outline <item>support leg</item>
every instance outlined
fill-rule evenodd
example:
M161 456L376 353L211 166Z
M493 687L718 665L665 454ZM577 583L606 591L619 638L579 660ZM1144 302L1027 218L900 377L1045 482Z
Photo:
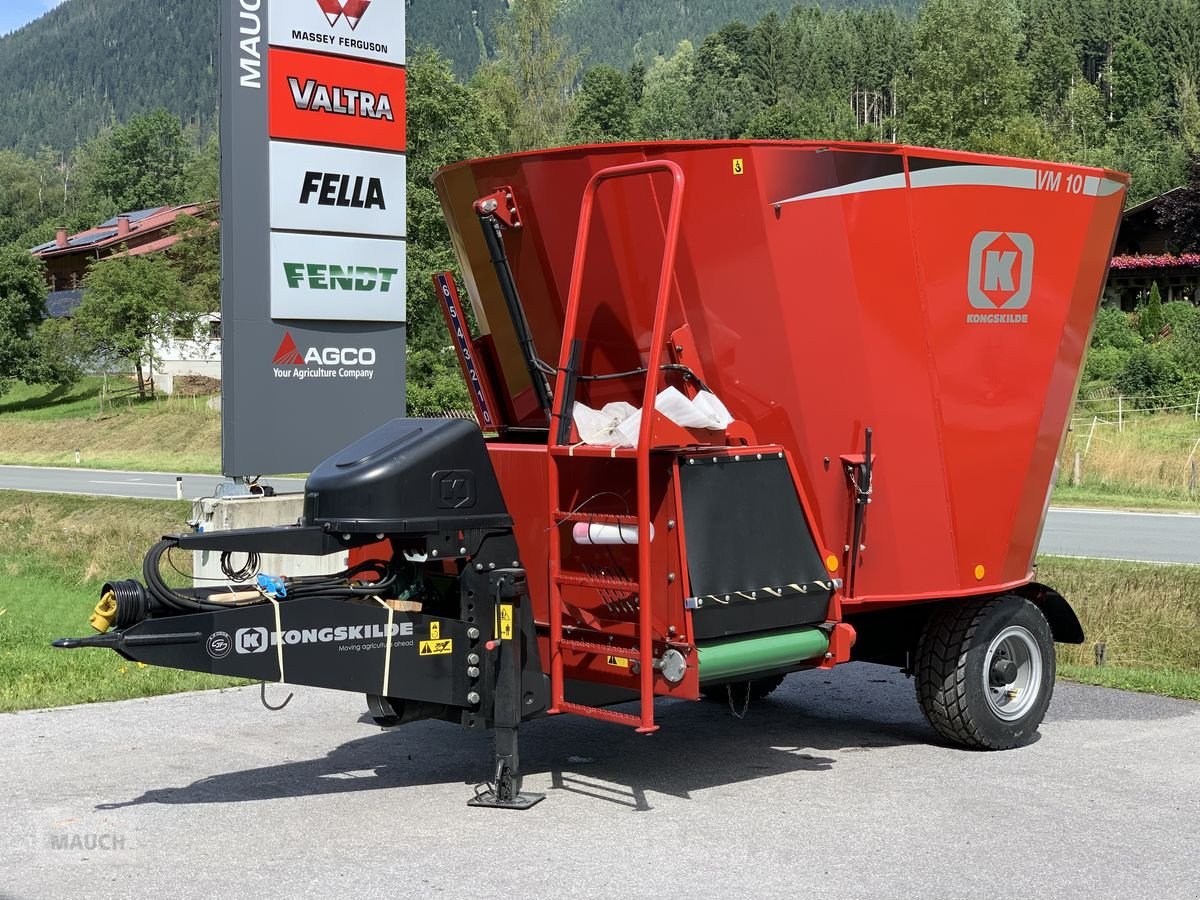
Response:
M493 588L500 631L488 644L489 652L498 653L494 708L495 762L494 782L468 802L468 806L514 809L527 809L544 799L544 794L521 793L522 781L519 765L518 730L521 718L522 685L521 632L520 604L524 597L524 572L511 571L497 571L494 576Z

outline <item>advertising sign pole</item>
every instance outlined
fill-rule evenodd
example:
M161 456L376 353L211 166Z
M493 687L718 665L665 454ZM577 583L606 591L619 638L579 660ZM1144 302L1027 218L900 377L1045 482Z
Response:
M388 419L404 414L406 290L405 31L403 0L221 0L222 463L224 474L235 477L303 472Z

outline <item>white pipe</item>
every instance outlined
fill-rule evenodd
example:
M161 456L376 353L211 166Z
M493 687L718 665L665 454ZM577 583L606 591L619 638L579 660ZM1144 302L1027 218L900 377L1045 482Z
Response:
M636 546L638 542L638 529L636 525L628 524L614 524L598 522L578 522L574 525L572 534L576 543L582 545L616 545L623 544ZM654 539L655 531L651 524L650 538Z

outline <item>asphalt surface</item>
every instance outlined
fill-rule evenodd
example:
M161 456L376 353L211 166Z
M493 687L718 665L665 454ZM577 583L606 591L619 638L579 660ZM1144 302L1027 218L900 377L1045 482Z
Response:
M352 695L302 688L283 712L268 713L252 688L0 716L4 814L0 823L0 896L18 898L365 896L688 897L1053 898L1140 897L1194 899L1199 896L1200 704L1060 683L1037 742L1009 753L972 752L939 745L917 710L911 683L890 670L857 663L829 673L799 672L740 721L714 703L662 702L659 734L641 737L628 728L569 717L538 720L521 729L526 788L548 798L527 813L467 808L465 802L489 768L488 738L432 721L383 732L363 717L364 702ZM286 689L272 685L269 699L278 704Z
M1200 516L1170 513L1142 513L1096 510L1053 508L1048 515L1041 542L1039 552L1049 554L1172 563L1200 564Z
M1169 513L1131 513L1076 509L1054 508L1049 513L1042 537L1041 552L1049 554L1138 560L1155 562L1200 564L1200 516ZM176 498L176 477L182 477L183 496L188 499L212 495L221 479L215 475L103 471L84 469L0 466L0 489L166 499ZM263 480L281 492L303 490L303 479L273 478Z
M0 466L0 490L8 490L154 499L175 499L177 495L177 478L182 478L182 492L185 499L213 496L217 485L224 479L219 475L135 472L72 468ZM304 479L266 478L261 483L273 485L279 492L303 490Z

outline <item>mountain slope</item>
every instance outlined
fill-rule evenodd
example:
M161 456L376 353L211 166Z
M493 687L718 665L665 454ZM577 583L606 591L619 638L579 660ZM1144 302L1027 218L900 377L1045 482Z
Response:
M161 106L176 114L202 137L215 130L218 91L216 63L219 0L67 0L41 18L0 40L0 148L16 148L32 154L44 145L64 151L91 137L110 123ZM561 28L575 50L584 52L586 64L605 62L624 67L637 57L648 61L685 38L698 41L734 18L751 24L769 10L787 12L795 0L565 0ZM410 45L430 44L451 60L459 77L467 77L495 48L495 24L507 14L508 0L407 0ZM882 0L824 0L824 8L884 6ZM893 4L910 10L921 0L898 0Z

